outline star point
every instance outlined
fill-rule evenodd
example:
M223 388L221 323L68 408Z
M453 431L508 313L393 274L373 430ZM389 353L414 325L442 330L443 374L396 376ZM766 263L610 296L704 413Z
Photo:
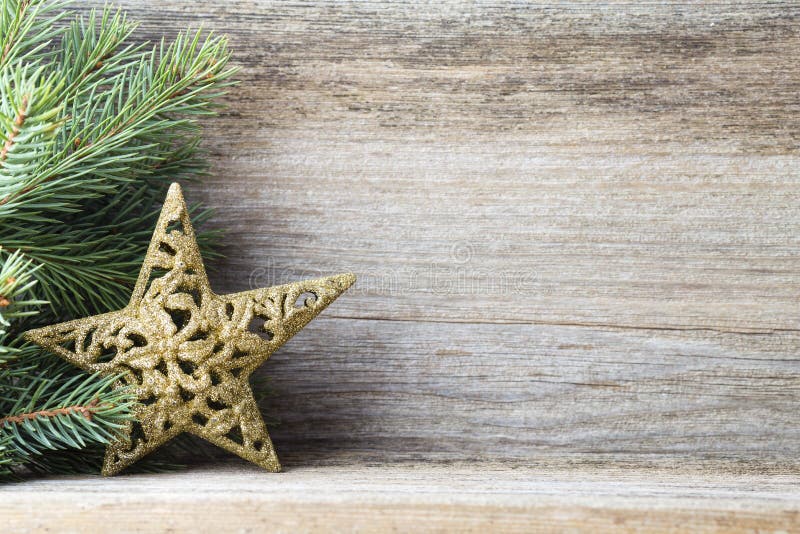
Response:
M86 371L122 376L121 384L134 388L139 403L121 439L107 447L102 474L115 475L182 432L190 432L270 471L279 471L281 467L248 381L250 375L278 349L355 282L355 275L349 273L220 296L212 292L179 184L171 184L129 304L121 310L27 331L26 338Z

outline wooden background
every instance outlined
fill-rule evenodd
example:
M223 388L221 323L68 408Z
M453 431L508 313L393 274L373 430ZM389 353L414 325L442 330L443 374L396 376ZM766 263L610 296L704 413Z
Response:
M261 368L277 392L269 409L282 423L270 429L283 463L373 458L380 461L493 459L535 461L668 463L707 462L800 471L800 8L793 2L654 3L650 2L276 2L248 0L116 1L142 23L142 34L155 37L198 24L229 35L241 82L222 117L208 123L205 136L215 175L187 194L218 209L214 224L227 229L226 262L212 279L218 293L344 271L357 272L360 282Z

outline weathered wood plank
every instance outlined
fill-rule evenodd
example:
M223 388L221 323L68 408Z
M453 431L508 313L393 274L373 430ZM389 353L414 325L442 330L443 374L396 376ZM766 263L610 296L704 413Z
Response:
M637 472L604 468L511 468L496 464L441 466L413 464L375 467L355 466L298 467L281 474L266 473L251 465L198 469L190 473L48 480L0 487L0 509L5 530L16 532L254 532L344 532L537 532L541 531L644 532L716 532L795 531L800 520L800 481L796 475L775 475L768 479L750 475L723 473L698 475L690 470Z
M793 2L638 3L418 2L298 2L175 0L157 3L127 0L118 3L143 22L142 33L156 36L193 23L229 34L242 81L223 117L208 124L206 145L214 164L214 176L190 192L218 209L215 224L228 230L227 262L214 281L221 292L348 269L360 274L360 284L263 368L279 393L274 409L284 423L274 431L279 450L326 454L345 449L401 457L526 457L564 453L638 458L729 457L751 462L783 461L795 466L800 448L800 316L797 299L800 282L800 68L800 8Z
M329 319L310 325L261 369L277 391L268 410L282 422L271 430L278 450L285 454L328 455L344 450L388 459L573 457L587 452L598 459L628 454L653 462L672 462L681 457L749 459L764 463L779 461L800 469L800 427L797 423L797 362L785 347L800 345L798 334L764 335L653 330L595 329L570 326L467 324Z

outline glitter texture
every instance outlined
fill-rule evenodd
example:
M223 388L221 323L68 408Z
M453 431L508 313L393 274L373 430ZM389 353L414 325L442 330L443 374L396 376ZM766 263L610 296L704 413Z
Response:
M122 310L27 331L26 338L85 370L110 375L122 374L119 384L134 387L139 400L134 420L123 430L123 438L107 447L102 474L114 475L182 432L193 433L270 471L280 471L280 464L248 382L249 374L356 281L351 273L227 295L215 295L211 290L179 184L171 185L129 304Z

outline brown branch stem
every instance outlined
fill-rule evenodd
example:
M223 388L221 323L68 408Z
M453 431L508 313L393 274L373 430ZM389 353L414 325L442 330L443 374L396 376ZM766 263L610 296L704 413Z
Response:
M21 423L27 420L32 420L44 417L47 418L56 417L73 413L79 413L84 416L87 420L91 421L92 417L100 406L98 399L94 399L88 405L80 405L70 406L48 410L43 410L0 418L0 428L9 423Z
M15 137L19 134L21 128L27 116L28 110L29 95L24 95L22 99L21 105L15 117L12 130L3 145L2 149L0 149L0 162L5 161L9 150L13 146Z

